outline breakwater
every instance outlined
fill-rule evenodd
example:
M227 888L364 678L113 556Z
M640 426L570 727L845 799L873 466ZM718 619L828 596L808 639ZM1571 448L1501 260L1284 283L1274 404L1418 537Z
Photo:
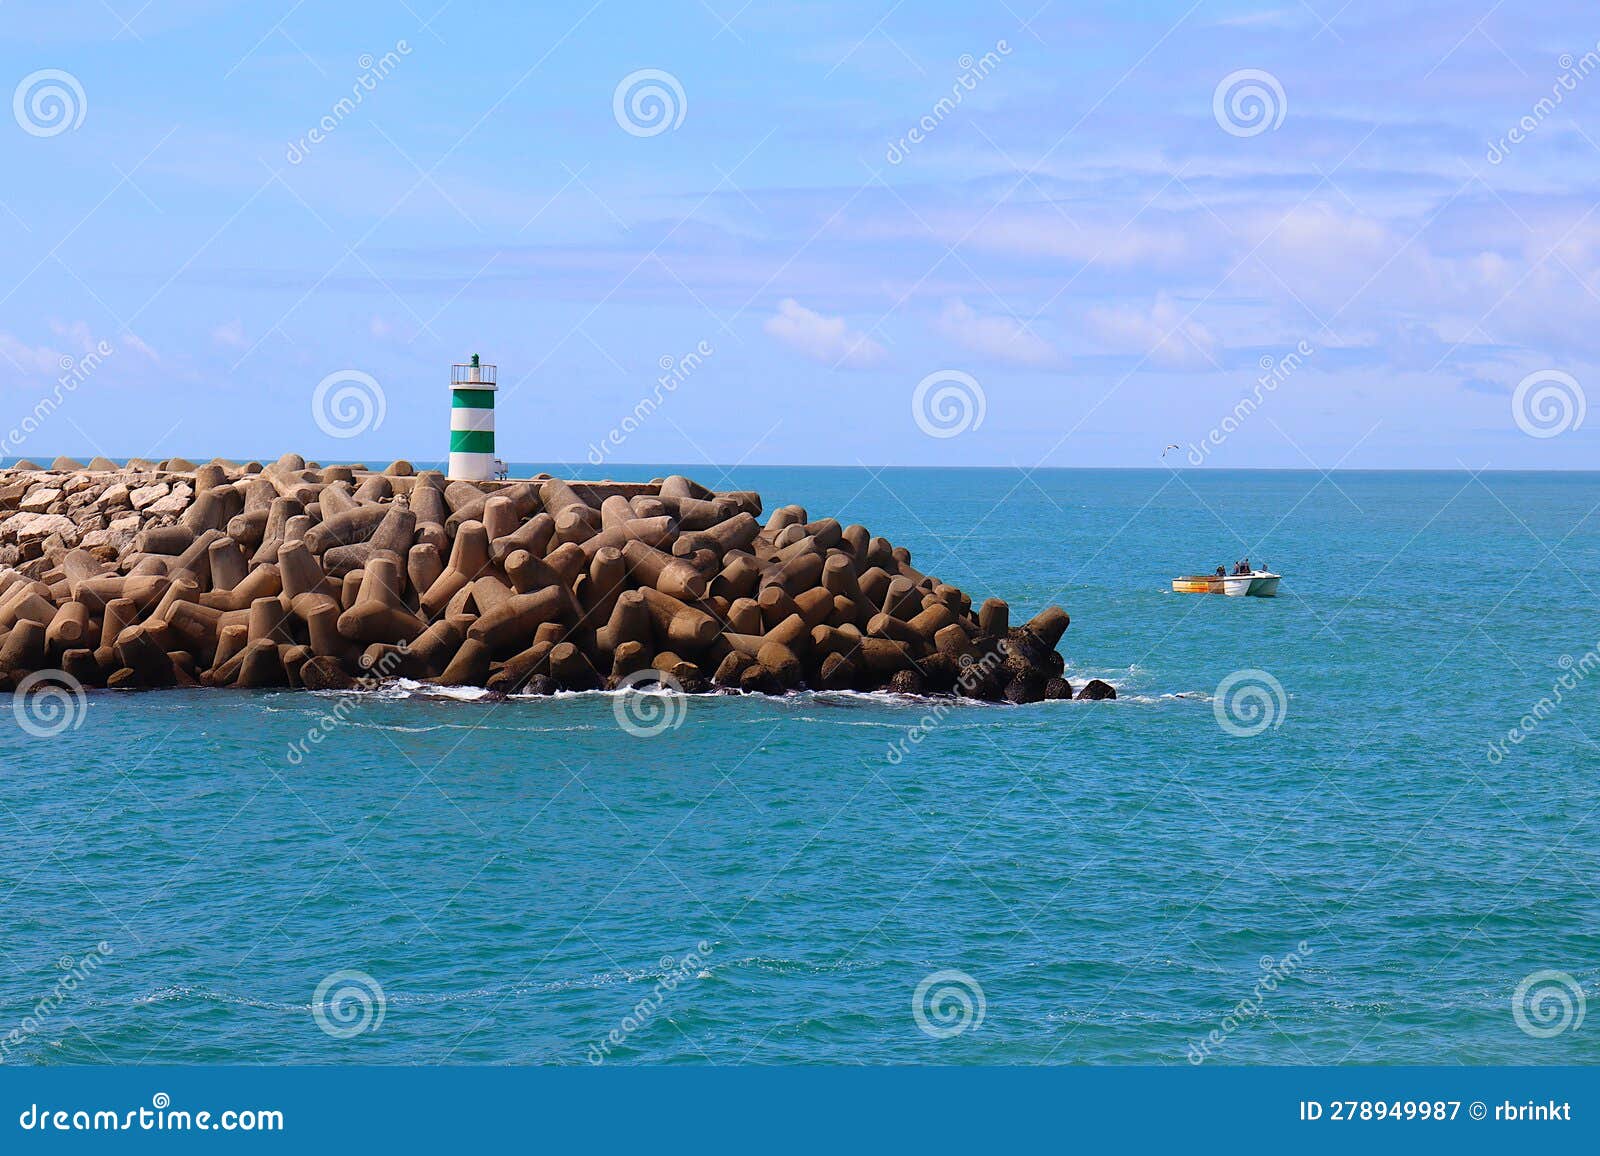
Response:
M774 694L800 688L938 694L1020 703L1075 697L1056 647L1070 621L1052 605L1017 626L998 597L981 602L916 568L906 548L790 504L765 515L757 493L713 491L679 475L648 483L581 482L551 478L461 483L399 461L378 472L359 465L318 466L287 454L271 464L55 460L48 469L24 462L0 473L0 689L17 688L40 671L59 672L83 685L128 689L194 685L342 690L372 679L404 678L533 694L658 683L692 692L719 689ZM1076 698L1115 697L1108 685L1091 681Z

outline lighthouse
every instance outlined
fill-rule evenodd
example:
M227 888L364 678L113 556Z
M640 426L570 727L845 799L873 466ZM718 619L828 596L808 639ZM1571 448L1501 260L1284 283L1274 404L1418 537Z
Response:
M484 481L495 477L498 469L494 435L494 401L496 389L496 366L481 363L478 354L473 354L469 363L453 365L451 373L451 428L448 476L451 480Z

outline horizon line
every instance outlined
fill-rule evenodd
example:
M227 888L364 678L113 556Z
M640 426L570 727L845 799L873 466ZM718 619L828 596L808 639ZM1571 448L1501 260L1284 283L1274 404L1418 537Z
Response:
M744 469L814 469L1019 471L1024 473L1051 472L1104 472L1108 471L1222 473L1248 472L1334 475L1372 473L1504 474L1509 473L1600 474L1600 467L1590 468L1537 466L1491 467L1386 466L1376 467L1337 467L1325 470L1314 466L1177 466L1147 465L1060 466L1004 464L933 464L885 463L745 462L730 464L710 462L693 463L668 461L614 462L598 465L587 462L545 461L507 461L508 465L558 466L591 469L658 469L664 467L709 468L727 472ZM392 458L374 468L380 472L390 461L410 461L420 472L426 468L444 469L447 463L442 459L406 458ZM241 465L253 461L271 465L280 455L236 458L215 455L195 464L219 460ZM322 466L366 463L359 457L324 460L310 457ZM132 457L93 454L125 465ZM170 454L158 459L140 455L144 460L157 462L184 455ZM14 469L15 463L0 458L0 469ZM39 464L41 472L50 472L48 464ZM20 456L15 461L35 460Z

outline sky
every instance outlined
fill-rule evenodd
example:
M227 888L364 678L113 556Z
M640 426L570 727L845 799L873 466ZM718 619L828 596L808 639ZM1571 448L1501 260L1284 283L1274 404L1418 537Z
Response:
M229 4L166 0L9 0L0 10L0 91L12 89L12 116L0 124L0 456L272 457L291 450L322 461L437 460L446 451L450 365L476 352L498 367L498 451L505 460L579 463L591 474L622 463L1124 466L1335 468L1593 468L1600 414L1586 419L1586 388L1600 382L1600 12L1576 3L1433 2L905 3L694 2Z

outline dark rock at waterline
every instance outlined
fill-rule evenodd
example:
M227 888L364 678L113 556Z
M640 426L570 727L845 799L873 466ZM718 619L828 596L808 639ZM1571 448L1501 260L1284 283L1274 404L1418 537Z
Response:
M1057 676L1047 680L1044 687L1044 699L1050 701L1072 699L1074 694L1073 688L1070 682L1064 678Z
M954 689L958 672L956 663L945 655L936 652L917 661L921 672L926 694L948 694Z
M959 695L981 701L997 702L1003 700L1004 696L1005 683L994 673L994 669L976 661L962 666L960 673L957 677L955 689Z
M1004 697L1008 702L1019 705L1044 701L1046 678L1035 670L1013 676L1005 686Z
M754 662L751 657L736 651L730 651L717 666L712 679L715 685L724 688L738 688L742 674Z
M841 653L831 653L824 658L821 664L818 677L819 689L837 691L853 689L859 677L855 665Z
M1005 646L996 650L1003 654L1002 665L1007 674L1013 677L1043 670L1046 677L1051 674L1059 674L1063 668L1063 659L1036 634L1026 627L1010 629L1005 636Z
M1088 682L1077 695L1077 700L1097 701L1115 699L1117 695L1115 688L1108 683L1098 679L1093 679Z
M85 687L97 685L101 682L101 671L92 650L85 648L66 649L62 655L61 669L67 676Z
M916 696L925 694L925 687L923 678L918 672L911 670L903 670L897 672L892 676L886 689L892 693Z
M346 691L354 688L358 685L356 679L346 672L334 658L326 656L312 656L299 669L299 677L305 689L316 691Z
M752 664L740 676L739 688L746 693L755 693L771 695L780 695L784 693L784 683L777 673L759 664Z

